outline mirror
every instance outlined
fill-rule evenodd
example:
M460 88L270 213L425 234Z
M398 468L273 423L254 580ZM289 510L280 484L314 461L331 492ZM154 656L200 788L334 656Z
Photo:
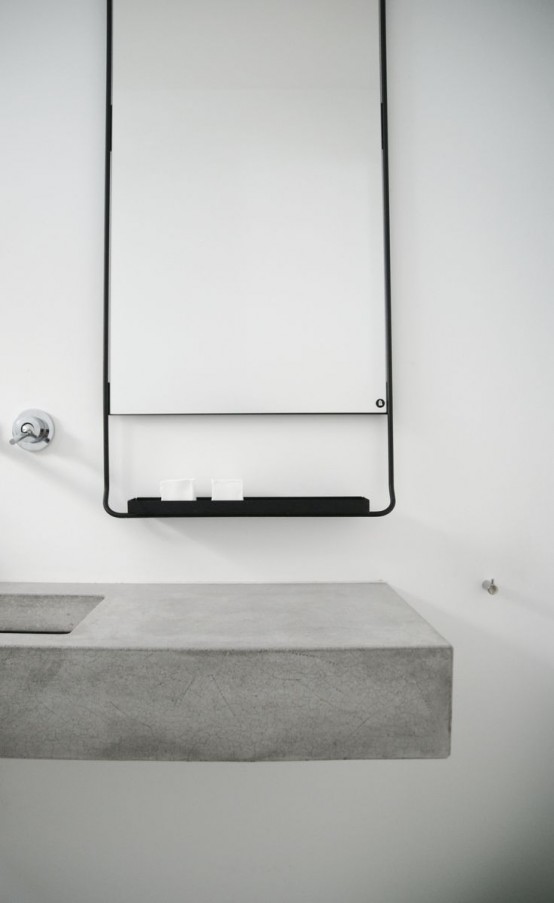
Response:
M383 176L381 137L379 0L113 0L109 357L110 414L386 413L387 381Z

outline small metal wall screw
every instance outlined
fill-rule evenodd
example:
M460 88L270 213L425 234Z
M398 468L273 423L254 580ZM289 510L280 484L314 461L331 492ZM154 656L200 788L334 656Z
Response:
M385 402L384 399L380 398L376 400L376 405L378 408L382 408L385 406Z
M482 586L489 594L494 595L499 591L498 587L495 583L494 578L492 579L483 581Z

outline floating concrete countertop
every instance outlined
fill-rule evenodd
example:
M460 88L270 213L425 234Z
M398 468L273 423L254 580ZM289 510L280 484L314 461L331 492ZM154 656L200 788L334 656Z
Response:
M452 680L452 647L386 584L218 584L210 585L0 584L0 597L11 607L38 602L24 596L41 596L44 612L60 606L59 596L72 596L85 612L92 608L69 634L8 633L0 621L0 757L88 759L234 761L445 757L449 754ZM83 607L82 596L97 596Z

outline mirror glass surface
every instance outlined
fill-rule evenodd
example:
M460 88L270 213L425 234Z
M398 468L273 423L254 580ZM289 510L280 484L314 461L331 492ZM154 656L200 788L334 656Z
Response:
M376 413L375 400L386 397L385 313L378 0L113 0L113 112L110 247L110 367L111 413Z

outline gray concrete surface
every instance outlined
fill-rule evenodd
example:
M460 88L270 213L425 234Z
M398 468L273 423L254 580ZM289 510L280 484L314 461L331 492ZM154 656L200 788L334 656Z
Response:
M452 682L452 647L386 584L359 584L216 584L210 585L0 584L0 593L42 596L47 610L49 594L93 595L105 597L71 633L63 636L0 633L0 756L7 757L87 759L233 761L443 757L449 755Z
M38 594L0 593L0 634L5 632L42 633L70 633L92 610L104 598L99 595Z

